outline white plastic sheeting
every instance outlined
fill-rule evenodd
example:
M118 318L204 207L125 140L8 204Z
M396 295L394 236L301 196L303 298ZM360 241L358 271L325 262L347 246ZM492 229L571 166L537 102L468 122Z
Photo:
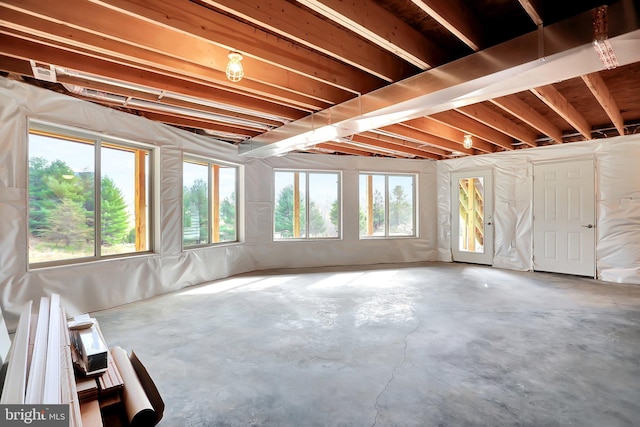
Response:
M451 211L450 178L451 172L461 170L492 169L494 174L494 238L495 244L493 266L503 268L523 270L532 270L532 230L533 226L532 209L532 175L533 163L547 161L567 161L578 158L594 158L596 166L596 195L597 217L596 262L597 278L606 281L640 284L640 170L640 134L621 137L537 148L532 150L513 151L438 162L438 215L438 260L451 261Z
M314 155L290 155L285 157L247 161L238 157L236 147L127 114L0 77L0 301L9 328L14 329L20 307L27 301L58 292L68 315L99 310L247 271L275 268L424 261L436 259L435 200L436 162L372 158L361 158ZM147 143L158 148L154 160L156 186L154 190L155 232L154 253L57 267L28 270L27 156L28 118L85 129L111 136ZM240 164L242 169L240 234L243 242L182 251L182 160L185 153ZM272 242L273 167L282 168L342 171L343 237L339 240L295 242ZM360 240L358 236L358 171L418 173L419 209L419 237L377 240Z

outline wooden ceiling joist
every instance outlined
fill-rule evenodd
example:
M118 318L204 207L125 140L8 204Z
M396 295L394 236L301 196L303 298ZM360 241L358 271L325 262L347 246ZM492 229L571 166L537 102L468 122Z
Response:
M270 76L263 69L266 64L275 65L274 72L286 70L356 93L365 93L380 87L384 82L372 75L278 37L221 13L216 13L193 2L185 0L91 0L107 8L111 8L123 14L142 20L151 21L155 24L203 41L213 41L221 50L216 56L203 56L213 66L226 66L228 50L239 50L244 56L245 78L251 78L250 69L256 70L253 77L269 81Z
M231 14L307 47L320 52L365 71L389 82L403 79L415 73L415 68L391 53L376 46L361 41L351 36L347 30L338 27L285 0L274 0L258 3L251 0L201 0L206 4Z
M411 0L416 5L463 42L473 50L478 52L483 46L483 31L479 20L468 9L462 0Z
M526 12L532 20L537 27L543 25L543 21L540 15L531 0L518 0L521 5Z
M332 143L326 142L328 143L322 143L314 146L323 149L327 149L336 152L353 155L360 156L371 156L374 154L368 151L347 146L346 144L340 143Z
M411 139L406 136L403 137L379 130L373 130L371 131L361 133L360 135L367 137L376 139L394 144L404 145L410 143L414 148L442 157L446 157L451 155L451 151L438 148L420 141Z
M469 134L476 137L473 143L475 148L487 152L493 152L495 149L492 144L507 150L513 150L513 142L512 138L465 115L453 110L451 110L431 115L430 117L443 123L456 128L465 134Z
M541 114L529 105L523 101L516 95L509 95L492 99L490 102L532 127L542 134L547 136L556 143L560 144L563 143L563 136L561 130L550 122Z
M411 156L422 158L440 159L440 156L435 155L426 151L421 150L412 146L408 142L396 144L374 138L367 137L360 135L354 135L352 140L359 143L393 151L397 152L401 152Z
M389 51L422 69L426 69L445 63L448 55L432 41L421 34L399 18L371 0L352 0L347 2L339 0L297 0L297 1L329 19Z
M521 141L532 147L537 146L536 140L537 136L530 130L518 125L512 121L498 113L492 110L482 103L480 103L456 109L455 110L486 125L517 140Z
M425 144L455 153L462 153L470 155L476 154L473 149L465 149L462 144L462 141L458 142L454 142L444 138L423 132L414 128L406 126L403 124L384 126L381 130L389 132L400 136L409 138L413 140L424 141Z
M32 59L40 63L51 64L72 69L82 63L83 71L121 81L142 85L204 99L224 104L234 105L241 109L260 112L288 119L296 119L307 115L299 110L254 98L229 92L206 85L182 80L177 78L158 74L103 60L24 40L4 34L0 34L0 52L12 57L27 60Z
M556 88L551 85L531 89L531 92L534 94L550 108L558 114L582 135L587 140L591 140L591 127L586 120L569 102Z
M624 124L619 108L616 103L600 73L596 72L591 74L584 75L581 77L584 82L608 116L620 135L625 135Z

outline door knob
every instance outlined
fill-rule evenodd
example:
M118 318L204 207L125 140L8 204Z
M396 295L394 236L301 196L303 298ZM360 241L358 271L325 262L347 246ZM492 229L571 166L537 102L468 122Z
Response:
M580 227L586 228L590 228L588 229L594 228L594 225L593 224L589 224L587 225L583 225Z

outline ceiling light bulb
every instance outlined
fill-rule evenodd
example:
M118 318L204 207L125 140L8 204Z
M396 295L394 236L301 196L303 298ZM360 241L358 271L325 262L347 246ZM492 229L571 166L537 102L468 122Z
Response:
M472 135L467 134L467 135L464 136L463 145L465 149L469 149L472 147L473 143L472 139Z
M226 67L226 75L229 80L233 82L237 82L241 80L244 74L243 68L241 62L240 62L243 58L241 54L237 52L230 52L228 55L229 61Z

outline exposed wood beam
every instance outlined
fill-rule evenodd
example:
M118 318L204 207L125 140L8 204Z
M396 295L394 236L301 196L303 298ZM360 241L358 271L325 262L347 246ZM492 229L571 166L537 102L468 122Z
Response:
M449 140L423 132L414 128L409 127L402 124L394 124L379 129L390 132L401 136L405 136L414 140L425 141L423 143L452 152L458 152L471 155L476 153L471 149L465 149L462 145L462 141L458 142L453 142Z
M333 150L332 151L341 153L354 155L359 156L372 156L372 153L361 149L354 148L342 143L322 143L314 146L321 149Z
M203 119L159 112L148 109L147 110L136 107L137 110L144 111L142 116L150 120L168 124L212 131L234 135L239 139L252 137L260 133L259 132L244 130L217 122Z
M483 36L483 30L477 17L473 15L461 0L411 0L415 4L448 30L473 50L477 51L484 47Z
M586 120L569 102L556 88L551 85L531 89L531 92L535 95L579 132L585 139L590 140L591 138L591 127Z
M526 123L541 133L547 136L557 143L563 143L562 131L551 123L533 108L515 95L509 95L503 97L495 98L489 101L495 105Z
M212 55L211 49L199 53L212 64L227 65L227 50L239 50L244 56L245 76L251 75L250 70L254 70L255 79L268 80L263 69L265 63L315 79L355 93L365 93L380 87L383 83L379 78L303 47L220 13L216 13L202 6L187 0L91 0L94 2L140 20L153 22L187 36L189 40L198 39L202 42L213 43L222 48L223 56L216 52ZM168 40L172 44L177 44L181 48L192 44L181 44ZM102 15L96 17L98 21L105 21ZM158 43L147 39L145 43ZM163 50L165 44L160 43Z
M46 6L47 2L8 0L0 5L32 16L36 19L44 18L55 23L63 22L61 34L56 34L52 28L53 35L58 41L63 40L73 46L84 47L84 52L96 56L100 52L127 59L135 65L139 62L146 64L152 63L155 67L166 68L164 56L173 58L170 64L179 70L185 67L179 61L200 66L195 68L201 76L213 76L219 85L235 86L225 78L224 71L226 66L228 50L209 41L139 19L82 0L70 0L70 4L66 3L64 8ZM299 75L290 70L284 70L276 65L262 62L252 58L245 58L245 67L261 70L256 79L247 75L247 79L263 85L262 93L269 93L267 84L279 88L289 89L299 93L313 93L313 97L328 91L328 87L310 76ZM337 99L331 99L336 95L344 101L354 95L341 90L342 94L336 93L329 96L329 103L335 103ZM37 22L31 25L27 24L28 29L38 28ZM93 34L93 37L83 35L82 32ZM7 3L19 3L20 7Z
M407 145L409 142L413 148L443 157L450 155L450 150L446 150L429 145L422 141L409 139L406 136L402 137L386 132L375 129L370 131L358 134L362 136L376 139L394 144Z
M349 1L333 0L297 0L302 4L371 41L409 62L422 69L430 68L444 63L447 58L447 54L433 42L411 27L399 18L371 0L353 0Z
M531 0L519 0L519 2L523 8L532 20L537 27L543 25L543 21Z
M453 127L459 130L465 134L470 134L476 137L508 150L513 150L512 138L469 117L456 111L451 110L431 115L430 117L445 124ZM482 148L481 142L476 139L473 145L482 150L489 150L490 146Z
M398 141L397 143L393 143L379 139L374 136L353 135L353 141L362 143L376 147L384 148L402 152L415 156L423 158L439 159L442 157L421 149L417 145L406 141Z
M536 139L536 135L530 130L518 125L502 115L492 110L482 103L478 103L469 106L456 109L457 111L486 125L513 138L523 142L532 147L537 146Z
M358 143L393 151L396 152L404 153L408 156L412 156L430 159L439 159L439 156L405 145L399 144L394 144L374 138L371 138L360 135L353 135L353 141Z
M581 76L582 79L594 96L606 113L621 136L625 134L624 127L624 123L619 109L600 73L597 72Z
M204 84L200 84L129 67L123 65L102 60L24 40L4 34L0 34L0 51L8 56L25 60L33 59L38 62L74 69L78 64L82 64L82 71L126 82L147 86L160 90L164 90L229 105L233 105L245 110L260 112L288 119L297 119L307 115L301 111L262 100L224 91Z
M202 0L203 2L268 30L279 35L351 65L387 81L397 81L416 73L416 68L391 53L353 37L351 33L332 24L285 0L273 0L259 3L251 0Z
M27 39L40 42L96 57L134 66L138 68L173 76L180 76L185 79L198 82L207 81L215 86L239 93L252 93L264 98L268 97L314 111L323 109L335 103L344 101L352 97L351 93L335 87L279 68L268 75L272 76L268 82L253 80L249 77L235 83L230 82L226 77L224 69L214 69L209 66L195 63L179 58L111 39L58 22L49 21L38 17L0 6L1 13L0 24L10 30L14 30L13 34L28 34Z

